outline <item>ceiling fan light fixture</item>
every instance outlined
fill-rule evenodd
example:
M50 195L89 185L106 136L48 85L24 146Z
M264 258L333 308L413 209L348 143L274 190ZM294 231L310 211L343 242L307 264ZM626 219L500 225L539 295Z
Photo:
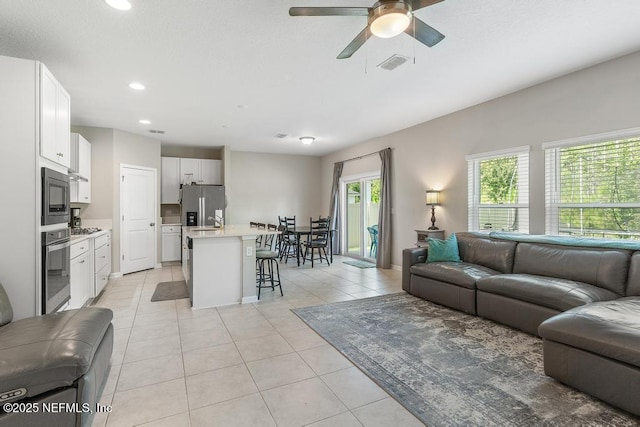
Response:
M403 2L393 2L380 4L372 10L370 17L370 30L373 35L382 38L391 38L405 31L411 22L412 14L410 5Z
M308 145L312 144L315 140L315 138L310 136L303 136L305 137L300 137L299 139L304 145Z

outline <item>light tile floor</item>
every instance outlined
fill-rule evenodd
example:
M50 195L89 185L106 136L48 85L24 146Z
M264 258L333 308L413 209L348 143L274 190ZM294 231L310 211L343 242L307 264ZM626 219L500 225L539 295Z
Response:
M258 303L199 310L191 310L186 299L173 301L149 302L158 282L183 279L180 264L132 274L110 281L96 305L111 308L114 313L115 337L111 371L100 402L112 406L112 412L97 414L93 426L332 426L422 426L419 421L291 312L292 308L356 299L401 291L401 272L392 270L361 269L343 264L345 258L337 256L330 267L326 265L296 267L294 262L280 265L284 296L265 289Z

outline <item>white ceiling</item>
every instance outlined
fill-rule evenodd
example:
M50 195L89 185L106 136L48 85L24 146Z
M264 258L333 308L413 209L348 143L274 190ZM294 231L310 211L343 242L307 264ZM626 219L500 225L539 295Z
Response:
M268 1L164 0L130 0L134 7L126 13L112 9L101 0L0 0L0 54L43 61L72 96L72 124L115 128L156 138L168 145L215 146L229 145L233 150L322 155L371 138L384 135L624 54L640 50L640 0L448 0L416 12L417 16L447 36L441 43L430 49L404 34L392 39L370 39L351 59L337 60L336 55L366 26L366 17L289 17L290 6L372 6L373 0L272 0ZM375 66L396 52L412 59L390 73ZM126 85L136 80L146 84L147 90L136 93ZM312 146L303 146L297 138L308 134L317 138ZM161 137L149 134L149 128L167 132ZM152 125L140 125L138 119L151 119ZM282 140L275 137L278 132L289 135Z

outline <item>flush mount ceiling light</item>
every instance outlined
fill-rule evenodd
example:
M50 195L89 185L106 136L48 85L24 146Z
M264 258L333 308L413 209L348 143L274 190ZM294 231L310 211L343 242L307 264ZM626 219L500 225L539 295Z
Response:
M130 88L136 90L144 90L145 88L146 87L142 84L138 82L133 82L129 84L129 86Z
M141 124L143 124L147 125L152 123L150 121L145 119L143 119L139 120L140 125Z
M403 2L391 2L386 4L381 4L375 7L371 15L370 28L371 33L376 36L382 38L390 38L398 35L404 31L409 26L412 17L411 6Z
M299 139L303 144L308 145L312 144L315 140L315 138L310 136L303 136L305 137L300 137Z
M126 11L132 8L131 3L127 0L105 0L106 3L113 8L118 9L116 10Z

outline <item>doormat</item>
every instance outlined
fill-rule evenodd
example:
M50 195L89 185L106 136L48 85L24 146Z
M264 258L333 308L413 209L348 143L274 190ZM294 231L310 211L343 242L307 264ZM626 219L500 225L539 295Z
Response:
M162 282L157 284L156 288L151 298L151 302L163 301L180 299L189 298L189 295L185 280L179 280L181 281Z
M482 318L450 309L404 293L296 309L292 311L428 426L537 426L637 426L640 419L560 383L544 374L541 339Z
M358 260L352 260L348 261L343 261L343 263L349 265L354 266L358 268L375 268L376 264L370 262Z

